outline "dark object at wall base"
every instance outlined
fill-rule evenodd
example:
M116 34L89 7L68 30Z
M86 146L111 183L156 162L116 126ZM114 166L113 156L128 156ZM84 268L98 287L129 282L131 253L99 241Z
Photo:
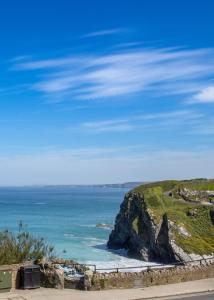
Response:
M36 265L31 265L33 266L24 266L20 268L20 280L21 286L19 286L23 289L32 289L39 288L40 286L40 267Z

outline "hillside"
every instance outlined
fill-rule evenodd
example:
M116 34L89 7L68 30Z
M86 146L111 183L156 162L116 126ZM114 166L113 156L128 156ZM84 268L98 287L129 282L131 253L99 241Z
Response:
M115 223L115 227L110 235L108 245L111 248L124 248L128 250L129 255L147 261L155 261L168 262L189 260L197 256L210 255L214 252L214 211L213 207L214 195L214 180L199 179L194 180L176 181L165 181L146 184L137 187L126 194Z

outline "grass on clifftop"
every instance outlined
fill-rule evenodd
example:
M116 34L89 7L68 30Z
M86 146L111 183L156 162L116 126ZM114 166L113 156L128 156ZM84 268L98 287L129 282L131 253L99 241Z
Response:
M210 254L214 252L214 227L212 223L210 211L213 209L211 206L186 202L166 196L163 192L174 190L181 187L186 187L197 190L214 190L214 180L192 180L190 181L166 181L142 185L134 189L133 191L143 194L147 207L151 213L156 224L159 224L162 220L164 214L166 214L170 222L171 222L173 237L177 245L181 247L186 253L193 253L201 255ZM135 225L136 228L137 221Z
M204 179L203 178L199 179L185 180L180 181L176 180L168 180L150 183L141 185L132 190L135 192L143 193L146 189L154 187L161 187L163 192L174 191L178 189L183 188L185 187L190 189L199 191L214 190L214 179Z

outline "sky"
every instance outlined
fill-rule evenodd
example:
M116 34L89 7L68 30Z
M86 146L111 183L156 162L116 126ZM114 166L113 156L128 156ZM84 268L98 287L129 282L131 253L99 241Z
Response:
M3 0L0 4L0 186L43 184L92 184L191 178L201 177L214 178L214 173L214 0L174 0L122 0L94 0L88 1L60 0L21 0L17 1Z

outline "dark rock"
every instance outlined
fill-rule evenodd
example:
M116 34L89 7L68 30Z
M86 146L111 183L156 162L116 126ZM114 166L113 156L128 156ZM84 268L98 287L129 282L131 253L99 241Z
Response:
M120 213L117 216L114 230L111 232L108 243L109 248L117 249L124 248L128 250L129 256L148 261L175 262L177 259L170 243L169 230L169 223L166 215L164 215L158 227L154 222L153 218L146 206L143 196L131 193L126 195L124 201L121 205Z
M166 182L158 182L156 187L154 184L146 186L145 184L126 194L124 200L121 205L119 214L117 215L114 228L109 236L108 247L112 249L126 249L129 256L146 261L153 261L167 263L188 261L201 258L205 255L213 255L214 248L207 238L207 234L211 237L213 233L214 215L213 209L210 212L211 221L206 219L212 206L207 200L213 193L213 191L199 191L184 187L177 189L174 188L172 192L161 187L166 187ZM197 232L200 232L201 236L199 237ZM179 211L176 211L176 206Z

